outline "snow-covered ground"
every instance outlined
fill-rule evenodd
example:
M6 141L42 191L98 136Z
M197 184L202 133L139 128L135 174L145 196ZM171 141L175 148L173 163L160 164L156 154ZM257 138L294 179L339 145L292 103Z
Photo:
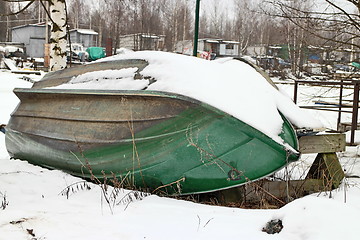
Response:
M333 240L344 239L360 239L358 219L360 212L360 179L355 176L360 176L359 147L347 147L346 152L338 154L343 167L351 178L346 178L340 187L331 193L319 193L296 200L279 209L265 210L244 209L206 205L151 195L128 202L130 191L125 190L114 200L110 199L111 204L107 203L104 194L99 186L88 183L89 189L83 190L75 188L85 186L77 183L83 181L60 171L46 169L18 160L10 160L5 148L4 135L0 133L0 240L17 239L136 239L251 239L257 240L268 239L300 240L321 239ZM6 123L18 100L11 90L15 87L31 87L31 83L19 79L22 75L12 74L6 71L0 71L0 123ZM329 89L301 87L300 102L306 104L317 96L334 96ZM336 113L314 111L310 112L328 128L333 128L336 123ZM284 227L280 233L271 235L261 231L267 222L273 219L281 219ZM300 170L310 164L314 157L313 155L303 155L298 164ZM281 90L291 96L293 85L280 84ZM63 193L70 185L75 192Z

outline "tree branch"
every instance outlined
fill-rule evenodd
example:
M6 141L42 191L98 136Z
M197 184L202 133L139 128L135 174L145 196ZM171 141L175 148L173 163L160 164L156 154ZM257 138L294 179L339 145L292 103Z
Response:
M25 7L16 12L14 12L6 14L0 14L0 16L11 16L16 15L23 12L33 3L34 3L35 0L23 0L19 1L9 0L3 0L1 1L10 2L21 2L30 1Z
M360 30L360 29L358 25L357 21L354 20L350 14L348 14L345 10L334 3L328 0L324 0L332 6L339 10L341 12L350 19L350 20L357 29L358 30Z

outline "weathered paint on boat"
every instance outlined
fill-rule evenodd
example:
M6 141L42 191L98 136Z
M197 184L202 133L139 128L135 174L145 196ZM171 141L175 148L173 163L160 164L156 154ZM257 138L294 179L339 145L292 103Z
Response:
M119 177L128 177L137 188L157 189L172 194L180 193L185 194L213 191L239 185L268 175L281 168L289 162L298 159L298 154L290 151L255 129L245 124L239 120L212 107L187 97L167 93L144 91L104 91L72 90L16 89L15 92L22 102L13 114L7 127L6 140L7 149L12 157L26 160L31 163L55 169L60 169L73 175L90 178L88 167L91 167L92 173L99 178L103 177L102 171L110 177L112 172ZM283 135L285 141L295 149L297 148L297 139L290 124L285 120Z
M50 86L54 86L67 82L73 76L92 70L119 69L119 62L110 62L63 70L46 76L44 81L37 82L31 89L14 89L15 94L20 98L20 103L12 115L6 129L6 144L9 154L14 158L26 160L34 164L54 169L59 169L77 176L89 178L93 175L100 179L105 175L110 178L114 175L135 187L151 191L172 194L188 194L214 191L229 188L262 178L273 173L299 157L297 137L291 125L285 118L281 136L286 144L280 144L247 124L218 109L191 98L176 94L154 91L78 90L43 89ZM136 65L140 70L148 64L142 60L128 60L121 63L122 68Z

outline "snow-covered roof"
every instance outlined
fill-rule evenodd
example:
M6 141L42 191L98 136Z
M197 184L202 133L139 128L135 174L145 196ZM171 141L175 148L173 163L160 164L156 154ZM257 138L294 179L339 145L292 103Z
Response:
M211 43L219 43L220 41L221 40L210 39L206 39L203 41Z
M160 37L156 35L142 34L141 36L144 38L148 38L159 39Z
M13 46L9 45L4 47L5 51L10 52L14 52L18 51L23 52L25 51L23 49L16 46Z
M309 45L308 48L309 49L316 49L323 50L326 48L318 46Z
M274 49L282 49L282 47L280 46L269 46L269 48Z
M218 39L200 39L197 41L202 41L210 43L218 43L233 44L239 44L239 42L237 41L228 40Z
M149 90L163 91L180 94L194 98L220 109L261 131L275 140L281 143L282 139L278 136L282 130L283 121L279 111L283 113L290 121L299 127L321 127L320 123L310 117L293 103L291 99L281 93L276 89L258 72L248 64L231 58L226 58L215 61L210 61L190 56L158 51L142 51L140 52L131 52L102 59L99 62L123 59L143 59L150 63L140 73L144 76L148 76L157 80L155 83L149 84L148 78L133 80L138 68L131 68L118 70L96 71L73 77L70 83L61 85L55 88L101 89L142 90L145 86Z
M122 38L132 36L140 36L146 38L155 38L157 39L165 37L165 35L160 35L149 33L134 33L136 34L131 34L121 35L120 38Z
M31 27L45 27L45 23L38 23L36 24L31 24L16 26L12 28L13 30L16 29Z
M76 31L82 34L89 35L98 35L98 33L91 29L71 29L73 30L69 30L71 31L69 32Z
M224 41L226 40L222 41L223 43L230 44L239 44L239 42L235 41Z

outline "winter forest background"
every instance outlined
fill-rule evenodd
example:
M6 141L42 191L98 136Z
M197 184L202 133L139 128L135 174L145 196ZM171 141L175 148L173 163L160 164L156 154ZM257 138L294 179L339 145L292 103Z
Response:
M202 0L199 38L207 38L231 40L239 42L239 56L243 56L248 46L261 45L287 45L292 69L297 69L300 65L303 49L307 46L324 46L334 49L359 49L359 33L360 29L359 20L359 1L355 0L286 0L282 1L274 0ZM104 47L107 38L112 38L114 50L119 47L119 36L128 34L141 33L148 33L165 36L164 51L174 51L176 43L180 41L193 39L194 30L195 0L73 0L67 1L68 21L70 29L77 28L92 29L99 33L98 45ZM45 22L45 11L41 5L45 2L40 0L28 1L0 0L0 42L9 42L11 37L10 29L15 26L41 22ZM27 9L18 14L10 15L19 11L30 2L34 2Z
M239 41L242 45L241 51L251 44L277 44L282 43L315 45L323 43L329 44L328 39L346 37L344 35L348 34L353 43L356 39L353 30L360 31L357 23L358 13L355 7L342 17L340 8L348 9L344 7L346 2L356 5L354 0L338 0L338 5L328 4L335 1L317 0L293 0L287 1L265 0L233 0L227 1L209 0L201 1L200 38L220 38ZM115 39L122 35L141 32L166 35L166 50L171 51L178 40L192 39L195 5L195 0L73 0L68 2L68 15L70 28L91 28L100 33L99 45L102 45L107 37ZM2 16L0 27L0 42L10 41L8 29L15 26L45 21L45 12L41 6L40 1L36 1L29 8L20 14L12 16ZM19 10L24 3L11 1L0 1L0 14L5 14ZM325 39L314 38L311 33L303 31L310 28L318 35L322 34ZM340 13L332 14L337 9Z

